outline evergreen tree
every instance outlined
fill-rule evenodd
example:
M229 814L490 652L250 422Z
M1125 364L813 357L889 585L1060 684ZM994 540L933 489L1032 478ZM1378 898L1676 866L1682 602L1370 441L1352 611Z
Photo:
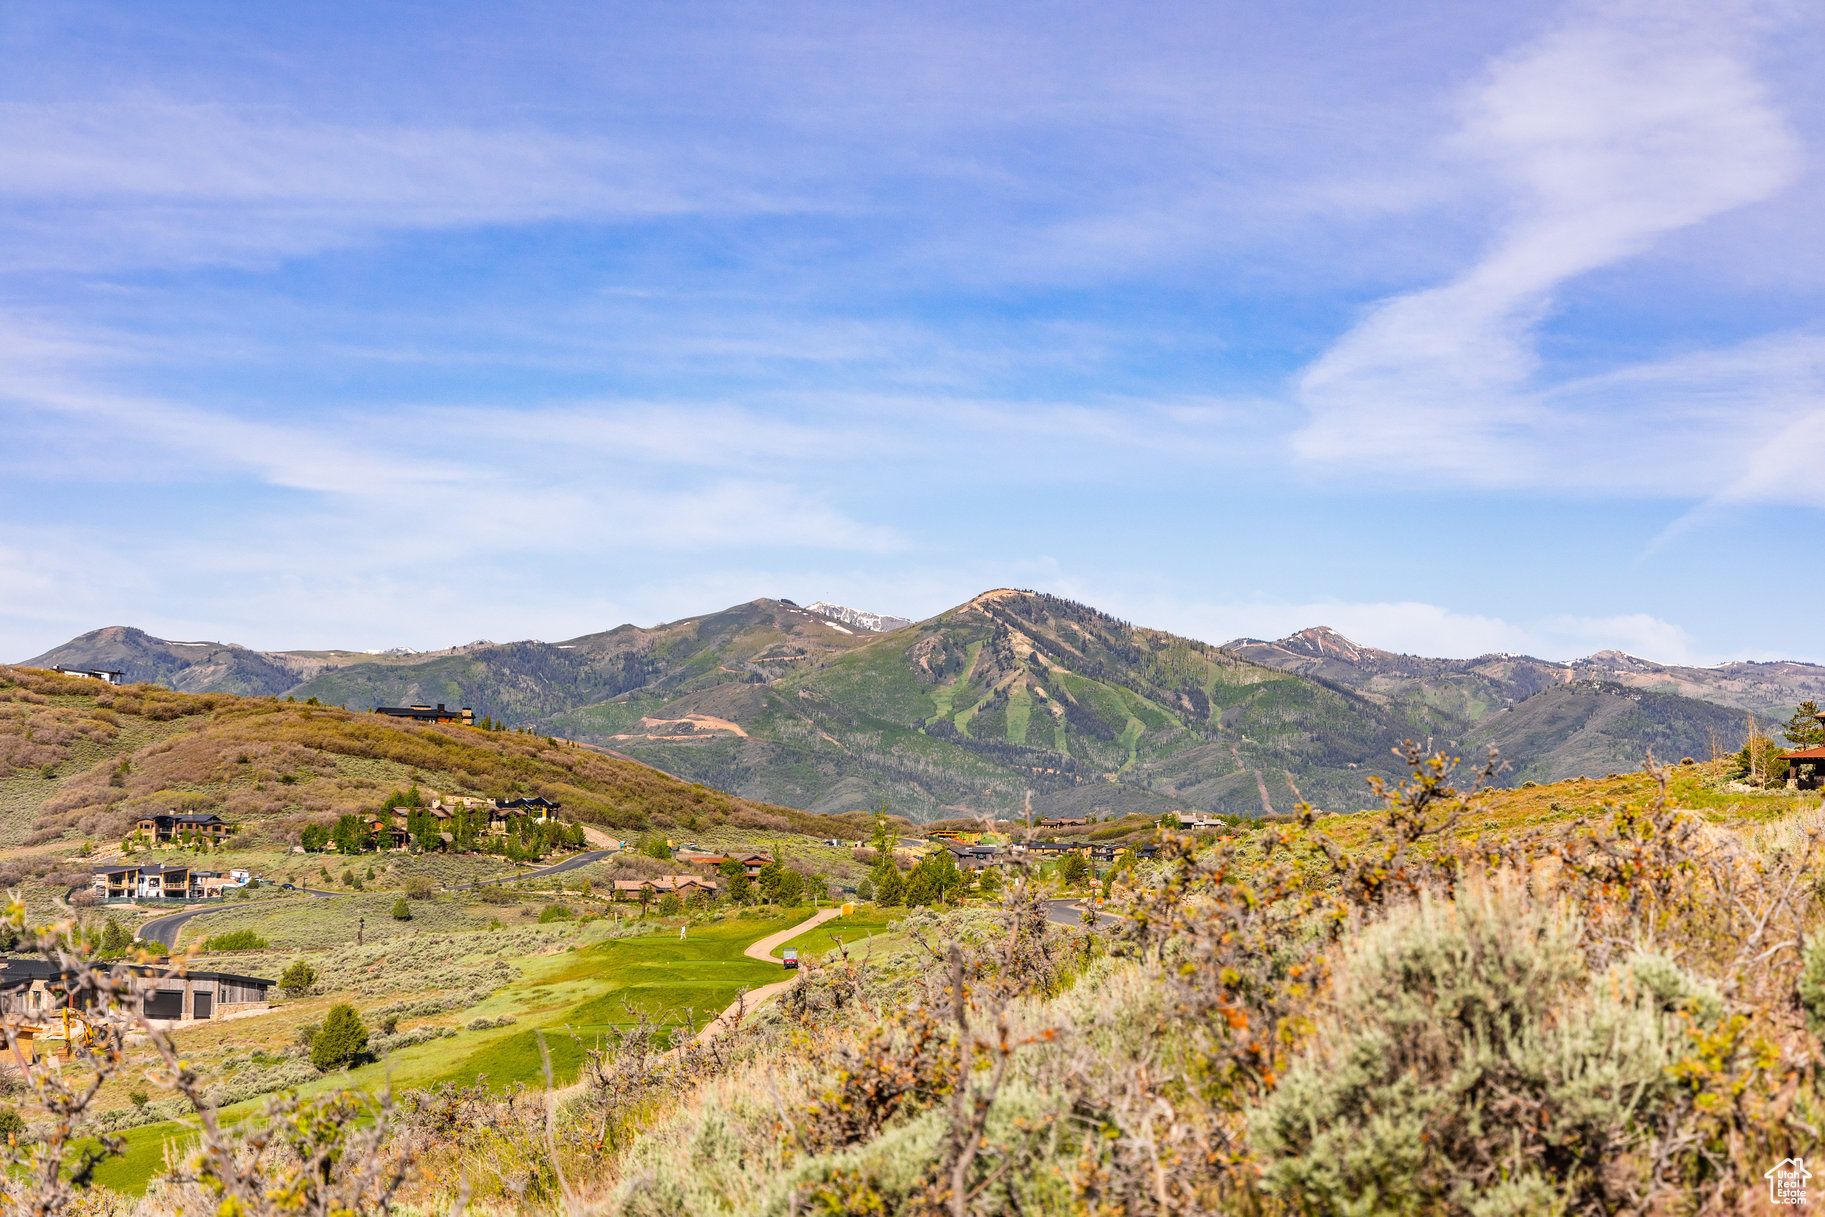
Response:
M413 914L406 897L402 895L398 899L392 909L392 916L395 920L404 921L409 921L413 919Z
M103 955L116 955L123 954L131 944L131 936L127 934L114 918L110 916L107 920L102 935L100 944Z
M889 861L887 865L879 870L876 882L877 901L880 905L890 907L899 905L903 902L905 891L905 882L898 868Z
M754 881L769 902L775 902L779 900L780 887L784 870L776 859L762 867Z
M1825 722L1821 722L1819 708L1813 701L1808 700L1801 703L1794 713L1782 726L1783 733L1788 742L1798 749L1825 746Z
M918 907L930 905L940 901L942 894L929 870L922 863L910 872L905 885L904 900L909 906Z
M869 844L879 854L890 855L898 839L887 819L888 805L884 799L880 806L874 813L874 821Z
M368 1041L368 1031L353 1006L346 1003L340 1003L330 1009L322 1026L313 1038L311 1046L312 1065L321 1072L350 1065L366 1052Z

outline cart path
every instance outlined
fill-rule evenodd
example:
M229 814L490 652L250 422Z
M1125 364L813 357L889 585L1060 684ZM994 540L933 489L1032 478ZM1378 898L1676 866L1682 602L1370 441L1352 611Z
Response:
M764 1003L799 981L801 974L795 973L787 979L751 989L731 1003L727 1009L695 1035L692 1042L702 1042L730 1030ZM744 949L744 955L765 962L782 963L771 952L796 937L840 915L840 908L821 909L807 920L759 940ZM574 1083L546 1090L548 1103L555 1104L582 1092L588 1084L581 1075ZM673 1057L681 1049L674 1047L660 1054L661 1058Z
M695 1038L700 1042L714 1037L734 1027L740 1020L760 1007L764 1003L798 982L801 974L795 973L786 979L752 989L732 1003L724 1012L704 1027ZM789 941L840 915L840 908L821 909L807 920L755 942L744 950L745 956L764 962L783 962L772 953Z

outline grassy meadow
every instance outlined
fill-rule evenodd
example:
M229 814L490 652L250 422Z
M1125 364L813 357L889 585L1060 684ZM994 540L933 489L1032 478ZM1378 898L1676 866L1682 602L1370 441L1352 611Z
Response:
M266 1015L186 1028L174 1033L183 1055L228 1094L238 1079L297 1060L301 1030L320 1022L332 1004L350 1000L373 1031L391 1010L420 1008L454 998L449 1009L397 1018L405 1036L432 1027L446 1032L350 1070L308 1077L287 1087L307 1096L342 1087L409 1089L484 1083L494 1089L544 1085L541 1036L559 1086L575 1081L586 1051L607 1031L629 1025L640 1012L657 1022L699 1030L743 991L785 978L782 966L744 957L747 945L808 918L807 908L684 922L685 938L679 939L680 920L559 922L508 929L476 929L460 921L417 920L358 948L312 953L251 952L205 957L205 967L266 972L297 957L313 963L323 978L319 992L297 999L282 999ZM166 1142L191 1135L180 1120L160 1120L126 1129L127 1152L101 1169L99 1183L134 1194L163 1166ZM865 908L791 941L808 955L835 945L835 935L878 936L901 914ZM260 1109L258 1095L222 1105L223 1119L236 1121ZM102 1105L126 1112L128 1083L111 1084ZM341 904L316 900L311 907Z

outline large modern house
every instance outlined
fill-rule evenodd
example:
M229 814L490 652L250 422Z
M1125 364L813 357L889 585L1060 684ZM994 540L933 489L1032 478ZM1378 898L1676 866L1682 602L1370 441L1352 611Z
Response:
M561 804L541 796L508 800L496 800L489 811L489 831L494 832L505 832L512 821L520 817L527 817L539 823L557 821Z
M123 683L123 671L94 668L80 668L61 665L55 665L53 670L63 675L97 679L109 684L118 685Z
M222 896L227 889L245 886L250 879L247 871L234 871L227 875L183 865L119 863L93 867L92 887L104 900L133 899L193 900Z
M222 840L233 833L235 827L213 813L194 814L161 813L141 817L136 826L137 831L152 842L164 844L182 840L187 837L210 842Z
M439 723L448 722L474 725L474 715L471 707L463 707L459 710L448 710L443 702L435 706L416 704L405 707L376 706L373 712L383 715L410 719L415 721Z
M220 1019L247 1010L265 1010L268 1006L267 993L275 981L229 973L173 969L138 965L132 966L134 993L143 1001L146 1017L166 1024ZM0 1016L18 1016L19 1020L47 1023L66 1009L80 1008L67 989L70 973L42 959L8 958L0 961Z

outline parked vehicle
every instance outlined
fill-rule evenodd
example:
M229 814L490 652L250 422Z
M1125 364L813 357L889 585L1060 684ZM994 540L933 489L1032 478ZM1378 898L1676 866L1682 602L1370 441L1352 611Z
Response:
M786 948L783 953L783 968L796 970L799 966L799 960L797 948Z

